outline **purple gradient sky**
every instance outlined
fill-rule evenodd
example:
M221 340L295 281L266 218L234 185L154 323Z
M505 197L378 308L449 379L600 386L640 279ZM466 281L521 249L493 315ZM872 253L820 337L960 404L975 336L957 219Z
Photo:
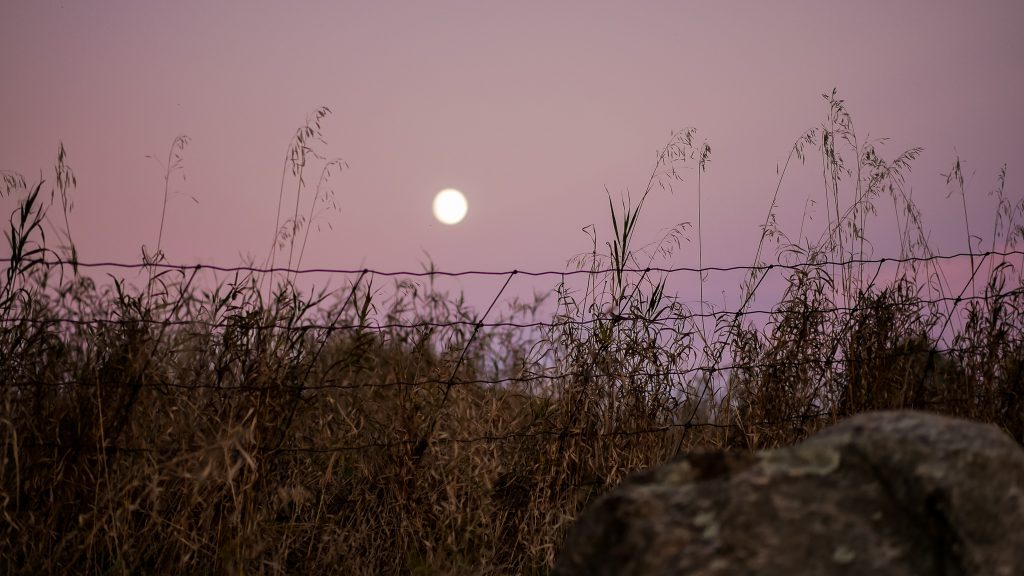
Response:
M334 113L323 126L330 154L344 159L350 168L334 181L341 209L311 241L302 266L418 269L429 252L439 269L563 269L568 258L590 247L581 227L595 223L603 236L609 228L606 191L640 193L647 181L655 155L673 130L693 125L713 147L712 162L703 180L705 265L749 264L776 182L776 170L801 132L822 122L828 109L820 94L838 86L861 136L890 137L888 157L916 144L925 148L909 182L940 253L965 249L961 204L947 195L944 177L958 151L972 179L969 200L977 226L992 227L988 196L1001 165L1008 163L1008 189L1015 197L1024 163L1024 34L1024 2L1009 1L793 2L243 2L10 1L0 6L0 168L50 175L59 140L64 142L79 183L71 223L82 260L138 261L141 245L155 246L162 198L163 169L146 154L164 158L176 134L192 138L183 158L187 181L174 183L163 247L169 261L236 264L245 253L263 261L272 235L284 152L293 133L316 106L329 106ZM664 226L696 219L696 186L693 177L670 194L653 195L641 223L640 240L653 240ZM471 204L466 221L452 228L431 218L431 197L445 186L462 189ZM796 224L821 169L813 162L781 192L781 212ZM669 263L688 266L697 262L691 245ZM894 255L880 242L877 255Z

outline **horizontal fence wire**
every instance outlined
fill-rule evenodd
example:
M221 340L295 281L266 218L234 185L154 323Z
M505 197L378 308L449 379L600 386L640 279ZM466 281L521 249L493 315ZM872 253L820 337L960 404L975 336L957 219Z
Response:
M607 323L636 322L651 326L666 326L677 322L700 318L720 320L731 317L770 316L781 313L778 309L753 309L749 310L729 310L667 315L655 318L633 314L611 314L601 317L582 320L568 318L547 322L542 321L530 322L457 320L444 322L433 321L352 324L318 323L283 324L272 323L244 322L244 328L248 330L275 330L298 331L323 330L385 330L408 329L486 328L545 329L564 327L584 327ZM80 326L127 325L195 326L210 329L220 329L242 327L239 321L223 321L213 322L202 320L182 319L126 318L79 318L61 317L44 319L18 316L11 316L7 322L48 325L55 324L67 324ZM892 307L922 307L944 303L956 303L1006 298L1024 294L1024 286L1010 290L987 295L953 296L917 300L913 302L893 303ZM814 308L816 313L829 314L871 311L871 307L845 306Z
M446 271L442 270L410 271L392 271L367 268L305 268L238 266L226 266L211 264L177 264L164 262L150 263L130 263L111 261L99 261L95 262L45 259L30 259L18 260L23 264L36 264L52 266L88 268L145 269L188 272L209 271L232 273L244 272L259 274L284 273L291 274L372 275L386 277L445 277L522 275L534 277L551 276L600 275L614 272L633 273L692 273L787 270L796 270L819 267L924 263L952 260L962 258L978 258L1024 256L1024 251L1020 250L1004 251L964 252L946 255L912 256L893 258L886 257L874 259L861 258L842 260L825 260L790 264L778 263L751 265L684 267L603 268L568 270L544 270L536 271L515 269L494 271L480 270ZM0 258L0 262L13 263L12 257Z
M682 422L632 430L599 431L555 429L526 432L514 432L498 435L483 435L468 437L437 436L433 441L437 444L462 444L495 443L514 440L537 438L611 438L662 434L669 431L707 428L734 429L737 425L709 422ZM284 446L278 447L254 446L252 452L324 454L410 447L416 446L418 439L383 442L370 442L362 444L327 446ZM87 445L69 445L52 442L27 442L22 445L27 448L51 449L61 447L89 452L126 453L182 454L210 450L210 446L195 445L184 447L155 448L151 447L110 445L105 446ZM747 423L751 426L777 426L781 424L802 423L830 416L830 412L814 412L782 418Z
M332 383L288 385L231 385L194 383L150 382L143 386L154 388L251 392L264 392L276 390L290 391L310 391L348 390L374 388L413 388L437 385L470 386L496 386L504 384L524 384L564 379L587 378L647 378L651 379L727 373L737 370L796 368L810 366L842 366L854 361L846 358L805 358L786 360L730 363L717 366L699 366L674 370L635 370L621 374L596 374L592 371L582 371L578 370L533 372L525 371L522 375L493 378L427 378L415 380L396 380L373 383ZM68 379L57 381L33 381L11 382L6 385L13 388L66 388L71 387L138 388L140 384L126 383L117 384L94 382L77 379ZM965 355L992 351L985 344L933 350L926 352L916 349L886 351L884 359L892 360L933 355L937 357L953 354Z

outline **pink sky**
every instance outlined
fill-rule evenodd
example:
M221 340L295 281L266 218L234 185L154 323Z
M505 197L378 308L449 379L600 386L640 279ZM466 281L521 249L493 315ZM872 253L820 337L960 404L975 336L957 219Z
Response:
M0 168L49 176L59 141L65 144L79 183L71 223L82 260L138 261L141 245L155 246L162 199L163 171L147 154L164 159L176 134L192 138L184 153L185 182L174 182L163 245L169 262L234 265L247 253L262 262L273 232L283 158L291 135L318 105L334 110L324 126L328 154L342 158L350 168L333 181L341 210L311 240L302 266L419 269L428 252L439 269L563 269L570 257L590 247L580 228L593 223L604 238L609 230L606 191L640 193L670 131L693 125L714 150L703 185L705 265L749 265L777 179L776 170L801 132L823 121L828 108L820 95L837 86L862 137L891 137L884 150L890 158L912 145L925 147L909 181L940 253L966 249L960 199L946 199L945 173L958 152L970 177L969 209L978 229L991 229L992 205L987 196L1003 163L1008 164L1008 190L1016 199L1024 166L1024 34L1024 3L1009 1L793 2L244 2L10 1L0 6ZM652 195L640 225L640 241L653 240L665 226L696 219L696 181L692 178L674 193ZM781 193L781 215L797 225L809 193L818 199L820 163L811 162ZM453 186L467 195L471 209L464 223L450 227L435 222L429 209L435 192ZM668 265L696 265L693 244ZM15 205L10 199L0 201L6 215ZM875 253L892 256L881 241Z

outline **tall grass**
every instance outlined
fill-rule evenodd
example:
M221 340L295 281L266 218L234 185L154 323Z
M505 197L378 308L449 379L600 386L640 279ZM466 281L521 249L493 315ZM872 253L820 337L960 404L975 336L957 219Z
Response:
M62 147L48 203L45 180L31 184L15 172L3 172L3 195L20 198L6 234L10 254L0 290L0 491L0 569L8 573L548 573L564 533L583 506L633 472L699 446L757 450L791 443L856 411L917 407L993 422L1024 443L1023 321L1020 268L1006 259L972 259L972 281L984 280L980 291L950 284L934 256L919 210L903 185L918 148L884 160L879 141L859 142L845 104L832 92L825 122L800 136L779 179L737 310L725 311L704 302L695 311L671 295L670 276L651 270L677 256L691 225L683 222L651 244L637 244L646 200L699 178L710 164L711 147L691 129L675 133L661 153L639 200L609 198L611 238L590 227L591 249L570 264L589 273L584 286L554 286L556 314L543 334L490 325L497 320L528 321L542 309L539 302L517 302L480 313L427 281L380 286L366 273L335 291L303 294L295 276L241 273L212 287L190 272L152 268L144 288L119 279L99 284L77 267L67 219L74 180ZM268 262L301 262L309 226L327 197L325 175L345 166L315 151L323 108L293 138L283 169L296 179L295 206L282 226L280 210ZM787 172L810 158L820 159L825 226L815 238L809 223L792 237L776 225L776 208ZM882 276L866 232L881 206L891 204L901 244L896 273ZM1024 204L1007 196L1005 167L999 177L991 248L1013 248L1021 238ZM774 277L785 285L764 321L753 307ZM320 183L302 209L303 172L314 159L322 162ZM64 215L63 244L51 249L53 210ZM179 165L185 140L176 140L166 170Z

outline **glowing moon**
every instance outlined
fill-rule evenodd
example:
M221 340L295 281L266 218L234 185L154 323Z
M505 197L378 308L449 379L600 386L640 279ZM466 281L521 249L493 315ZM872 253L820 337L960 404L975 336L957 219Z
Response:
M451 225L459 223L466 215L468 208L468 204L466 198L460 191L450 188L443 190L436 195L433 202L433 212L437 220L444 224Z

